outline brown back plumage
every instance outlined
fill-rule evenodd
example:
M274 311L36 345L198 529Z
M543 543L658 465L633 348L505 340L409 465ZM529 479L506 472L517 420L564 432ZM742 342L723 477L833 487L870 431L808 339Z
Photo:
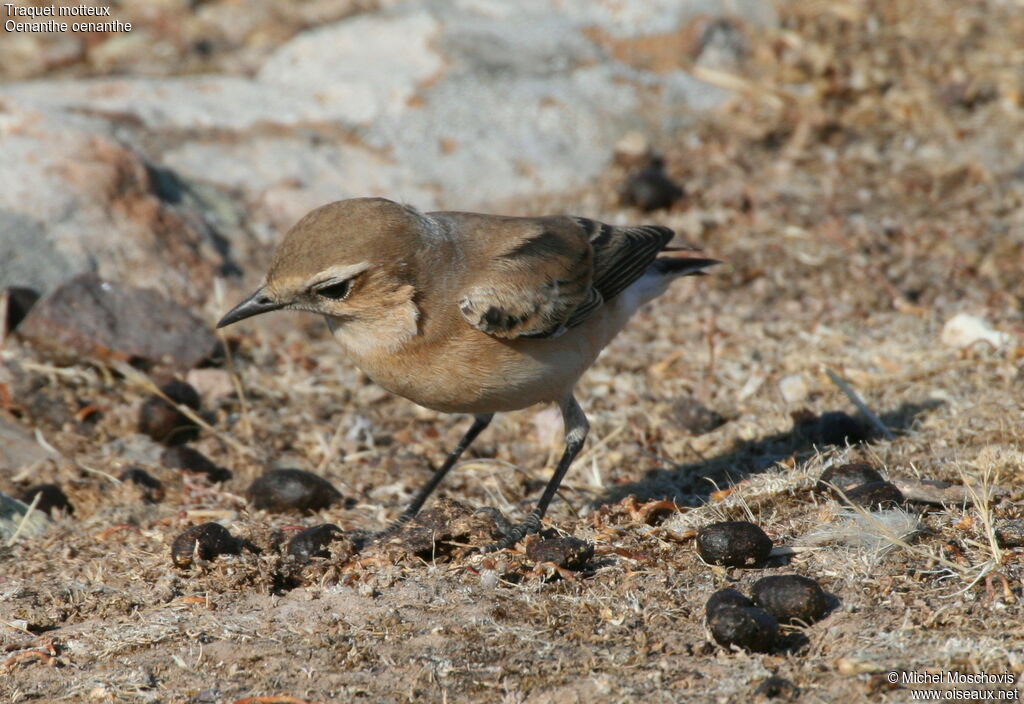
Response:
M468 322L488 334L504 338L555 336L582 323L603 305L639 279L674 236L673 230L660 226L616 227L584 218L559 216L543 218L504 218L500 234L505 240L500 248L489 242L490 249L499 253L471 278L459 301L460 310ZM460 222L473 217L465 214L433 213L427 215L455 219ZM710 260L700 260L695 269L715 263Z

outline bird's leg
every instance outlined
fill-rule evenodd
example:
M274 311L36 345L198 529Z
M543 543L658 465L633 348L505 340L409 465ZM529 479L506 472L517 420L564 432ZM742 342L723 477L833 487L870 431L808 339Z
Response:
M459 459L464 452L476 438L490 423L494 414L476 414L473 423L442 465L418 492L409 505L389 527L377 535L378 539L392 534L408 523L419 511L432 493Z
M560 403L564 422L566 447L555 471L536 506L524 521L511 529L500 541L482 548L482 552L492 552L511 547L528 534L539 532L541 526L540 522L570 466L582 447L589 430L589 423L583 411L573 396L570 395Z

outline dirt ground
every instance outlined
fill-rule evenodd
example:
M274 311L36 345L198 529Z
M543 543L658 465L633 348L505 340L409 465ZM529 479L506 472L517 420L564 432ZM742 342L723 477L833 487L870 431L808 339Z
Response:
M217 486L162 467L157 446L135 430L147 384L89 365L58 367L9 339L0 354L21 381L4 413L38 432L55 453L33 479L64 486L75 508L44 537L0 547L0 702L154 702L339 702L746 702L770 675L799 687L799 701L911 701L913 689L943 693L947 685L889 684L890 673L1024 673L1024 551L999 547L994 529L1024 515L1024 52L1024 16L1013 2L784 3L780 29L744 35L749 51L738 73L705 75L738 89L734 102L657 145L688 197L672 210L646 214L618 206L616 191L626 172L616 165L588 192L508 206L506 213L569 212L612 222L663 223L726 264L704 279L685 279L637 316L580 383L579 398L593 425L588 442L547 517L546 527L593 542L596 554L582 569L559 572L513 551L484 557L447 544L417 555L374 547L296 568L274 546L297 528L331 521L347 530L380 528L393 519L469 422L420 409L374 386L338 353L320 320L286 314L228 330L233 372L242 391L203 401L209 427L193 445L234 475ZM493 506L515 518L528 512L560 453L561 424L554 410L535 408L498 417L437 493L471 507ZM731 652L712 642L703 622L705 600L729 584L746 591L762 575L791 573L813 576L835 599L836 609L808 629L793 628L770 654ZM866 461L892 478L942 480L975 492L973 505L911 506L918 528L882 541L843 545L838 537L857 517L811 489L822 468L838 461ZM271 466L315 470L340 490L346 501L307 517L252 510L243 496L250 483ZM712 568L697 557L691 530L723 518L754 519L783 550L763 568ZM845 377L892 432L846 447L826 443L800 415L856 410L824 371ZM171 564L170 544L184 529L210 519L261 548L179 569ZM1006 335L1006 343L957 349L941 341L944 324L958 312L978 316ZM141 466L165 482L164 500L147 505L135 489L112 480L128 466ZM959 685L976 697L1019 698L1021 685ZM721 425L687 430L696 403L720 415ZM214 295L203 314L213 323L231 301ZM678 508L645 510L648 501L672 501ZM26 477L13 477L0 489L12 493ZM100 414L75 414L85 404L96 404Z

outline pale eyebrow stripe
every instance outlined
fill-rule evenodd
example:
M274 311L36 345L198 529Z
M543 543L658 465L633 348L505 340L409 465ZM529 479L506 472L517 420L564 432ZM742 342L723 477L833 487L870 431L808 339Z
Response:
M372 266L369 262L364 261L355 264L341 265L333 266L319 272L308 279L305 284L305 288L311 288L333 279L342 280L348 279L366 270Z

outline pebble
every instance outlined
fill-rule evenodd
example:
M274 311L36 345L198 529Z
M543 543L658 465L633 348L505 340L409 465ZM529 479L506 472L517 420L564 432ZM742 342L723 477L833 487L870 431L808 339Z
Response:
M713 612L708 621L708 626L716 642L725 647L736 646L745 650L756 652L767 652L772 648L778 638L778 622L769 612L757 607L722 606Z
M253 482L247 491L247 496L255 508L274 512L311 512L326 508L342 499L341 493L324 478L307 471L296 469L275 469L267 472Z
M815 488L819 492L835 495L835 487L845 493L857 487L865 484L885 481L881 474L872 466L864 463L848 463L844 464L831 466L822 473Z
M220 467L215 464L199 451L187 446L176 446L165 449L161 455L161 460L164 466L171 469L205 475L209 481L216 483L227 481L232 477L232 473L228 470Z
M547 562L553 562L560 567L572 570L582 569L594 555L594 545L587 541L570 536L556 538L535 540L529 543L526 548L526 557L538 563Z
M288 544L287 552L301 564L307 563L313 558L326 558L330 557L329 545L333 542L343 539L345 535L343 530L334 524L326 523L307 528L296 534Z
M179 445L198 438L199 427L195 422L158 395L151 395L143 403L139 410L138 423L138 431L165 445ZM162 386L161 391L177 403L188 407L195 411L200 410L200 400L196 389L186 382L175 380Z
M209 403L233 396L236 390L230 373L224 369L210 368L191 369L186 376L186 381L193 386L200 396Z
M201 560L208 561L220 555L227 554L239 554L241 544L226 528L212 521L191 527L175 538L171 548L171 555L173 563L179 567L190 567L196 554Z
M879 481L858 486L846 492L846 503L858 505L871 510L896 508L905 504L905 498L898 488L888 481Z
M27 507L23 502L0 492L0 540L6 541L16 534L25 539L36 537L45 533L52 525L52 520L44 513L33 511L26 517Z
M986 342L994 348L998 349L1009 343L1010 336L1006 333L996 331L984 319L965 313L958 313L946 322L942 329L940 339L945 345L959 349L970 347L979 342Z
M164 489L161 481L150 474L143 469L137 467L129 468L122 472L119 478L122 482L129 483L135 485L141 492L145 501L152 503L159 503L164 497Z
M726 521L711 524L701 529L696 536L696 548L702 559L709 564L741 567L758 565L767 558L773 546L771 539L755 524L745 521Z
M753 584L751 590L754 602L760 607L772 614L781 624L811 624L825 616L829 609L826 594L815 580L799 575L791 574L764 577Z
M796 403L804 401L809 397L810 391L806 381L801 373L782 378L778 383L778 387L784 401L788 403Z
M31 505L37 494L41 495L35 509L44 513L51 513L55 510L63 511L69 514L74 514L74 509L67 496L61 488L54 484L40 484L24 490L17 498L27 505Z

